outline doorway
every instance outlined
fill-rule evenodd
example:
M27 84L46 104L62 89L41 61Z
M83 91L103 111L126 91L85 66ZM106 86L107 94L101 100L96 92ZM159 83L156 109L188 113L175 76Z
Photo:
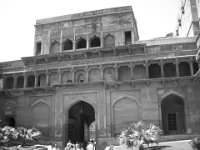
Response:
M79 101L79 102L75 104L70 108L68 112L67 125L67 136L66 134L67 140L71 140L74 143L78 142L80 143L84 143L88 141L94 133L92 132L95 130L91 130L91 126L95 125L94 124L95 118L95 111L92 105L88 103L83 101Z
M164 134L168 135L177 134L181 134L185 133L185 119L184 106L184 102L182 98L176 95L172 94L170 94L165 98L163 99L161 104L162 118L162 125Z

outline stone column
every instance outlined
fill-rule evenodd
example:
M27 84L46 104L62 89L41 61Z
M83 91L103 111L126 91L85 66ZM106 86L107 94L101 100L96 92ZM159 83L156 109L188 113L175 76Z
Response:
M149 79L149 67L148 69L149 65L147 60L144 65L145 65L146 69L146 78Z
M161 72L161 77L164 78L164 67L163 60L160 60Z
M176 74L178 78L179 76L179 62L177 58L175 59L176 67Z
M190 60L189 64L190 62L190 67L191 75L193 76L194 75L193 62L191 57L190 56Z
M73 40L73 49L75 52L76 48L76 39L75 32L75 28L73 28L73 35L74 33Z
M72 83L76 82L75 81L75 77L74 68L71 68L72 79Z
M114 67L115 71L115 81L118 81L118 67L116 63Z
M100 77L102 81L104 80L103 73L103 67L104 66L100 65Z
M33 86L37 87L38 85L37 86L38 80L38 76L36 72L34 73L35 77L35 85Z
M62 52L63 46L62 31L61 29L60 40L60 52Z
M86 41L86 49L89 49L89 42L90 44L89 39L89 34L87 34Z
M62 72L59 68L58 70L58 84L61 84L61 78Z
M47 70L45 74L46 74L46 86L49 86L49 72Z
M86 83L88 83L89 79L89 70L87 65L84 70L85 70L85 75Z
M131 80L134 80L133 68L134 66L133 62L130 62L129 69L130 67L131 76Z
M51 36L50 38L51 32L49 29L49 39L48 44L49 42L48 49L48 53L50 54L51 41Z
M100 37L101 46L99 47L103 48L104 44L104 41L103 32L101 32Z
M27 84L27 76L24 72L24 88L26 88Z
M14 80L13 83L13 88L16 88L17 86L17 77L15 75L13 79Z

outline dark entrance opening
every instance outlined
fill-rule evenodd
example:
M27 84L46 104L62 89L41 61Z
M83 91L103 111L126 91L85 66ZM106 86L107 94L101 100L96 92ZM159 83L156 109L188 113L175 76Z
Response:
M162 125L164 134L181 134L185 133L185 119L184 106L184 102L182 98L176 95L172 94L162 100L161 106L162 116Z
M91 134L91 126L95 120L95 112L93 106L88 103L81 101L72 106L69 110L68 114L68 118L67 139L72 141L74 143L78 142L80 143L84 142L83 143L87 142L90 138L93 138Z
M6 117L4 121L5 125L6 126L15 127L15 121L14 117L10 116L8 117Z

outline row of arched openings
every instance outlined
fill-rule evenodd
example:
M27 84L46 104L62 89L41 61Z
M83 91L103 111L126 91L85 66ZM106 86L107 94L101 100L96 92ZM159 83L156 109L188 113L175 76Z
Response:
M24 83L24 76L21 76L17 77L16 82L16 87L14 88L35 87L35 83L37 88L38 87L43 87L47 86L47 82L50 85L57 84L58 82L58 73L56 72L52 72L49 77L49 81L47 81L47 79L46 74L41 74L39 75L36 83L35 82L35 76L30 74L27 78L27 82L25 86ZM174 63L168 62L170 63L165 63L163 66L163 70L164 76L165 78L174 77L178 76L176 70L176 66ZM129 66L120 66L118 69L118 79L116 80L120 81L131 80L131 70ZM158 64L150 64L148 68L148 72L149 78L161 78L162 76L161 70L161 66ZM141 79L146 79L146 70L145 66L141 65L136 65L133 69L133 74L134 80ZM188 62L180 62L178 65L179 76L182 77L186 76L190 76L192 75L190 65ZM115 70L115 69L111 67L107 67L109 68L104 69L103 80L108 81L116 81ZM100 81L101 79L100 70L96 69L92 69L89 73L88 80L90 82L96 81ZM80 71L75 74L75 82L79 83L83 83L87 81L86 79L86 75L84 71ZM69 72L64 72L61 77L61 83L72 83L72 76L71 72L67 71ZM14 86L14 78L12 77L7 77L5 81L5 89L12 89ZM192 64L193 73L196 74L199 68L198 63L194 61Z
M62 47L62 51L72 50L74 49L73 45L73 41L70 39L65 39L63 43L61 44L63 45L60 45L60 42L56 40L54 40L51 42L50 49L50 53L56 53L60 52L60 46L63 46ZM104 44L103 44L105 48L112 47L116 46L115 45L115 37L113 35L109 34L104 37ZM102 44L101 41L100 37L96 35L92 36L89 40L89 46L90 48L97 47L101 47ZM82 37L78 37L80 38L76 39L75 45L75 49L83 49L87 48L87 42L86 38Z

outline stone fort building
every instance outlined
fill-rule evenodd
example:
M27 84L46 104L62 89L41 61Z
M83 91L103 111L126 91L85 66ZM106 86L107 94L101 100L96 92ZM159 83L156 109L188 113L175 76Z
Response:
M15 127L21 126L28 127L36 127L42 131L44 140L56 142L59 146L64 146L68 140L83 142L87 141L91 138L95 138L97 142L97 149L101 150L106 143L118 135L123 130L132 123L137 121L142 120L146 123L152 123L158 125L163 131L163 135L186 135L199 133L200 129L200 94L199 71L200 65L196 58L198 52L200 40L198 34L199 28L189 28L195 35L184 37L167 37L159 38L143 41L139 41L137 25L131 6L126 6L74 14L37 20L35 27L35 41L34 56L28 57L22 57L21 60L0 63L0 71L2 86L0 90L0 111L1 125L9 125ZM189 14L193 14L188 10L195 7L184 7L184 15ZM195 0L185 0L185 5ZM184 28L184 20L178 29ZM200 15L197 16L197 23ZM191 20L191 25L195 22ZM200 4L196 2L196 6Z

